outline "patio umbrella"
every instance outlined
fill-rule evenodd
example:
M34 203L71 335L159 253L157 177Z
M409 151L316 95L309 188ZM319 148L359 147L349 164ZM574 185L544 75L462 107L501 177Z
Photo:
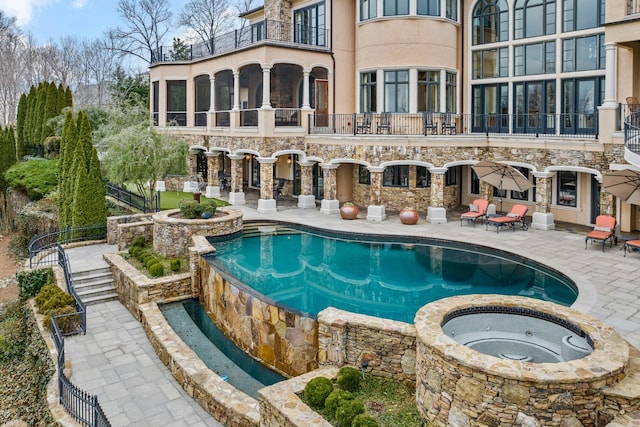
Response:
M631 204L640 205L640 172L634 170L624 169L603 176L603 190L612 194L623 201Z
M496 187L500 190L509 190L521 192L526 191L534 185L519 171L510 165L488 161L478 161L472 168L480 180L488 183ZM502 211L502 198L500 198L501 205L500 208Z

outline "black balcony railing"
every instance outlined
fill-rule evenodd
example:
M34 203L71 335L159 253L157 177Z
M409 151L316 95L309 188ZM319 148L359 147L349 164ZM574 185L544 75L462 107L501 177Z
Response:
M195 113L194 114L194 123L195 127L206 127L207 125L207 112L197 112Z
M452 135L507 135L538 136L568 135L586 138L598 138L598 114L563 113L559 114L464 114L442 113L357 113L355 114L344 114L314 115L310 117L308 132L314 134L386 135L429 136Z
M638 14L640 13L640 0L627 0L627 15Z
M625 147L636 154L640 154L640 112L634 112L625 117L624 125Z
M302 46L311 46L317 48L327 48L328 32L324 27L314 27L306 25L294 25L288 22L266 20L259 31L252 31L252 27L247 26L216 37L208 41L191 45L187 54L181 51L176 53L171 46L162 46L151 53L151 63L193 60L210 56L218 55L266 42Z

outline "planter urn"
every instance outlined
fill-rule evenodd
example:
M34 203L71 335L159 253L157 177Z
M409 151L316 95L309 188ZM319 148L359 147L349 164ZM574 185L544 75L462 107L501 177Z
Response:
M400 211L399 216L400 220L402 224L410 225L414 225L418 223L419 215L418 211L412 208L404 208Z
M342 218L342 219L349 220L357 219L359 210L357 206L353 204L349 203L345 203L340 209L340 214Z

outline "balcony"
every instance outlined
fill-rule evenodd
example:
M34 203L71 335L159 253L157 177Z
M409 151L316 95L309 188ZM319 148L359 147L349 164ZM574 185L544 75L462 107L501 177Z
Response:
M625 159L631 164L640 168L640 111L635 111L626 116L624 120Z
M304 47L319 50L328 50L328 30L322 27L313 27L305 25L293 25L289 22L273 21L264 21L259 27L251 26L238 29L211 39L207 43L203 42L190 45L187 52L175 51L172 46L162 46L151 53L151 63L183 61L189 61L216 56L257 45L272 44L287 46Z

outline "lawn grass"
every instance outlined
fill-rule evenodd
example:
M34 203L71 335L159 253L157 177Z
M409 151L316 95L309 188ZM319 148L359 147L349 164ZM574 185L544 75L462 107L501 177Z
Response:
M160 210L167 210L174 209L178 208L178 204L182 199L193 200L193 193L189 192L181 192L165 191L160 193ZM214 199L218 206L227 206L230 204L224 200L218 199Z

